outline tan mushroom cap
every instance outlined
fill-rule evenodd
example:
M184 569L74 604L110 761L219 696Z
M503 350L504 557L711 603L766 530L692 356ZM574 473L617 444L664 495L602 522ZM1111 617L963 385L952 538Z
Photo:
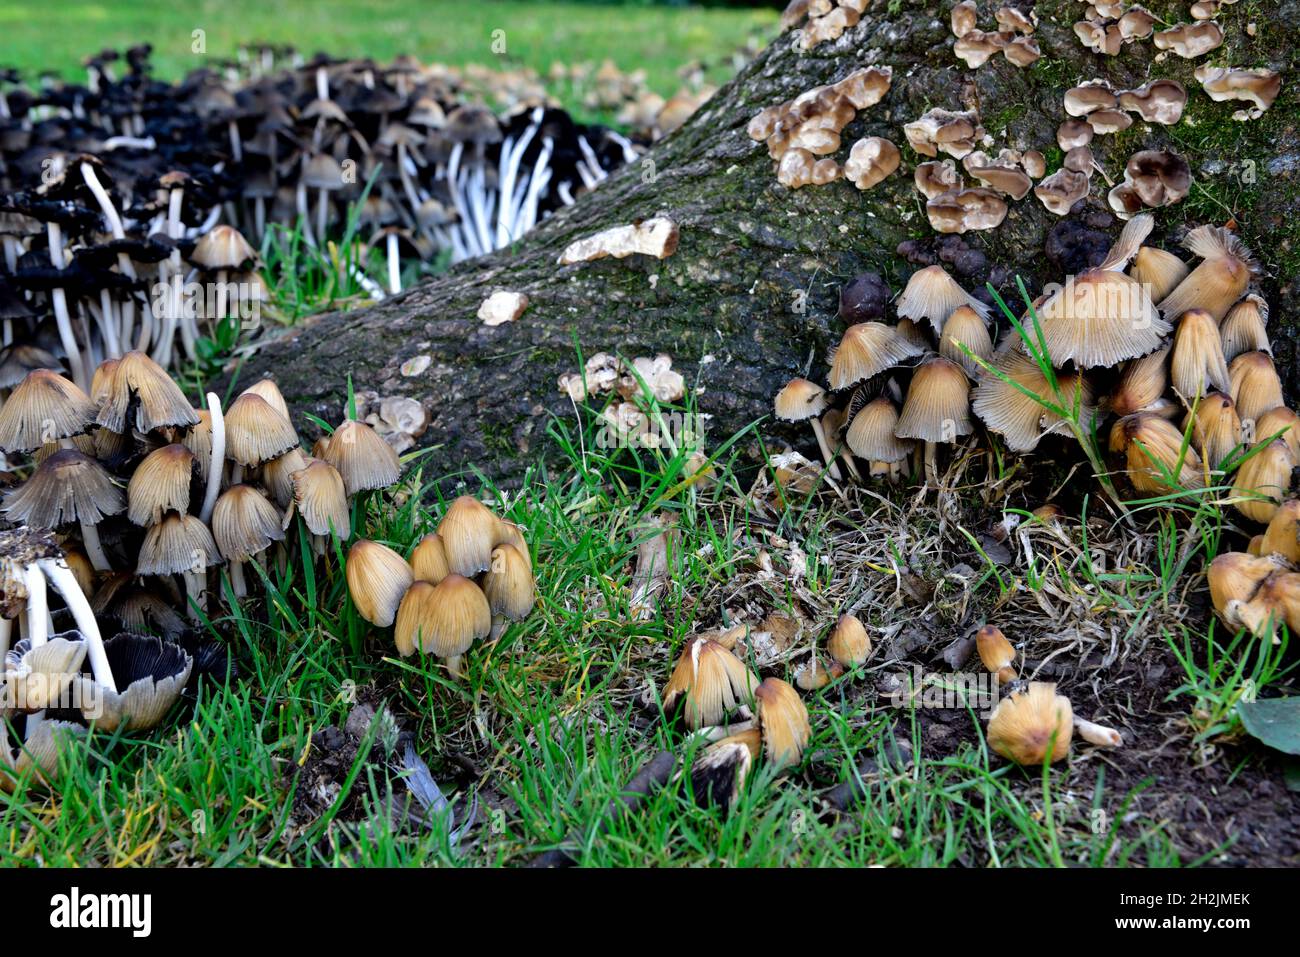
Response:
M323 448L320 456L337 470L342 477L348 496L367 490L382 489L395 483L400 476L401 466L396 451L374 429L365 423L347 419L331 434Z
M1123 366L1119 380L1114 390L1105 400L1107 409L1120 418L1148 409L1161 399L1168 387L1168 361L1171 347L1167 345L1144 356L1129 360Z
M1019 452L1033 451L1044 436L1061 428L1062 422L1045 408L1043 402L1072 404L1078 398L1082 421L1089 422L1093 414L1093 395L1088 383L1077 373L1057 374L1057 386L1062 397L1058 399L1037 363L1029 356L1017 351L1009 351L997 357L993 365L996 372L986 372L979 379L973 395L972 409L991 431L1002 435L1009 449Z
M663 691L663 708L670 711L680 698L684 698L686 722L692 729L719 724L741 704L747 704L752 701L759 685L758 679L737 656L717 642L702 635L688 640Z
M1132 118L1129 114L1117 109L1102 109L1089 113L1086 117L1086 121L1096 134L1101 135L1110 134L1123 131L1131 126L1133 122Z
M137 561L136 575L167 575L198 572L222 562L219 550L210 530L197 516L172 513L147 530Z
M424 536L412 551L409 562L416 579L428 582L436 585L449 575L451 571L441 536L434 532Z
M1109 56L1117 56L1120 50L1124 39L1117 23L1107 23L1097 20L1083 20L1075 23L1073 27L1074 33L1086 48L1096 53Z
M855 667L865 662L871 652L872 644L864 626L856 616L849 614L842 614L837 620L828 638L827 650L833 659L841 665L847 668Z
M1032 180L1026 172L1008 163L994 161L980 162L968 162L978 154L972 153L966 159L964 166L967 171L984 185L1000 193L1007 195L1016 200L1024 199L1033 185Z
M1035 38L1027 36L1021 36L1013 39L1003 50L1004 57L1014 65L1022 69L1031 66L1042 57L1041 47Z
M125 434L133 427L143 433L166 427L190 428L199 422L199 417L180 388L160 365L143 352L131 351L118 360L106 385L107 395L101 402L97 417L98 424L114 432ZM137 409L134 424L126 420L134 399Z
M349 594L356 609L363 619L380 628L392 625L403 596L414 581L414 576L410 566L399 554L383 544L360 538L349 550L345 566L345 571Z
M194 474L194 454L182 444L172 444L155 450L145 457L136 468L127 486L128 519L136 525L145 526L157 524L166 512L185 512L189 510L191 484Z
M959 364L973 377L980 375L982 367L976 358L989 361L993 354L992 338L982 316L968 305L961 305L945 321L943 333L939 337L939 351L941 355Z
M929 157L937 157L940 150L957 159L963 158L975 148L977 141L984 136L984 128L979 125L977 116L973 111L955 112L937 108L933 108L914 121L904 125L904 132L909 144L916 152Z
M1154 247L1144 246L1139 249L1129 273L1134 279L1148 287L1149 294L1154 302L1160 302L1186 277L1191 268L1176 254Z
M7 492L3 512L12 521L24 523L36 528L53 529L74 522L95 526L106 517L120 513L126 506L126 497L103 466L96 460L74 449L61 449L46 457L22 486Z
M805 421L820 415L824 412L827 406L826 394L822 387L811 381L803 378L795 378L786 384L777 394L774 400L774 410L777 418L782 421L791 422Z
M1191 425L1193 440L1204 461L1212 468L1219 468L1242 443L1242 425L1234 403L1230 397L1219 392L1210 392L1196 404L1194 416L1190 409L1184 421L1184 431Z
M1257 420L1267 412L1284 404L1281 381L1271 357L1264 352L1243 352L1229 363L1230 394L1237 406L1238 412L1243 420Z
M1181 398L1189 403L1213 390L1227 392L1230 388L1229 375L1217 321L1205 310L1193 309L1184 313L1177 321L1170 371L1172 384Z
M266 401L287 420L292 421L288 406L280 390L273 380L269 378L263 378L248 388L244 392L258 395Z
M49 443L83 433L94 423L95 407L90 398L74 383L51 370L38 368L29 372L4 401L0 411L0 449L7 453L29 452Z
M954 310L963 305L969 306L986 319L989 314L989 307L972 296L949 274L939 264L922 268L911 276L896 304L897 315L902 319L928 320L937 335L942 333L944 323Z
M908 359L921 354L922 350L899 333L897 329L881 323L869 322L854 324L847 329L832 358L829 378L832 389L841 390L872 377Z
M1234 476L1233 489L1234 504L1240 513L1251 520L1262 523L1270 522L1290 492L1292 473L1298 463L1285 442L1275 440L1258 449L1241 463Z
M335 468L322 460L314 459L308 465L290 474L292 501L311 534L318 535L336 534L340 540L345 541L351 536L350 512L343 480Z
M483 577L482 588L493 613L517 621L527 617L535 604L535 584L529 560L511 544L502 544L493 549L490 567Z
M1255 437L1260 441L1282 440L1300 463L1300 416L1285 406L1280 405L1263 413L1256 418L1255 427Z
M488 569L491 563L491 553L497 539L499 518L473 496L462 495L451 503L437 529L445 550L450 569L457 574L470 577Z
M1229 311L1220 328L1225 358L1229 361L1244 352L1257 351L1272 354L1271 345L1266 328L1269 312L1268 304L1262 297L1252 294L1246 296Z
M1091 126L1085 120L1072 119L1063 122L1057 129L1057 144L1063 150L1068 151L1083 146L1087 146L1092 140L1095 134Z
M1281 76L1277 72L1266 69L1248 69L1216 67L1207 64L1196 68L1195 76L1211 99L1219 101L1235 100L1252 103L1255 108L1246 115L1252 118L1259 116L1272 106L1281 88Z
M273 543L284 539L281 513L261 491L248 484L234 485L217 499L212 516L212 533L222 557L229 561L242 562L263 551Z
M928 200L926 204L927 216L932 227L938 232L948 234L959 234L996 228L1004 221L1009 208L1006 202L995 190L980 187L962 189L942 194Z
M857 140L851 148L849 157L844 166L844 177L861 190L869 189L882 181L897 170L902 158L896 146L888 140L880 137L870 137Z
M1032 34L1035 30L1037 17L1032 8L1028 14L1014 7L1004 5L995 10L995 18L1000 30L1004 32L1014 32L1026 35Z
M972 69L980 67L997 53L1006 49L1011 40L1011 35L997 32L988 32L972 29L957 39L953 45L954 54Z
M760 728L766 757L777 769L796 765L801 761L811 735L811 729L806 708L796 690L787 683L775 678L767 678L754 691L756 717Z
M1096 80L1068 89L1062 98L1066 113L1074 117L1085 117L1094 111L1117 109L1119 101L1118 97L1105 81Z
M1220 321L1245 292L1258 267L1250 250L1235 234L1223 227L1200 226L1188 233L1183 242L1185 248L1203 259L1170 294L1158 304L1166 315L1176 316L1190 309L1203 308Z
M1194 23L1181 23L1172 28L1154 33L1153 40L1157 49L1171 51L1183 58L1196 58L1221 46L1224 40L1223 29L1215 21L1201 21Z
M1158 415L1142 412L1117 421L1113 427L1112 445L1117 445L1125 453L1127 475L1136 490L1142 493L1163 494L1172 490L1201 488L1203 484L1203 468L1199 455L1194 448L1184 446L1182 430Z
M1014 693L999 702L989 719L987 737L990 748L1003 757L1027 767L1041 766L1044 762L1055 763L1068 755L1073 733L1073 712L1069 700L1056 692L1054 683L1031 682L1026 690Z
M316 460L310 457L299 447L294 447L284 454L263 464L261 468L261 483L270 494L271 498L282 511L289 509L294 500L293 474L303 469Z
M491 632L491 610L485 594L474 582L454 572L437 585L422 581L414 582L403 597L397 612L394 637L399 653L404 657L413 654L417 649L443 659L456 659L470 649L475 640L487 638Z
M919 163L914 172L914 184L919 192L929 198L933 198L961 187L962 181L954 162L950 159L940 161L936 160Z
M953 443L961 436L970 434L973 428L970 418L970 382L961 366L945 358L934 356L917 367L906 395L894 434L901 438L912 438L932 443Z
M1066 216L1074 204L1087 197L1089 189L1089 178L1082 173L1063 167L1045 178L1034 188L1034 192L1047 210L1058 216Z
M246 392L236 398L225 415L227 457L241 466L253 467L280 457L299 445L299 439L290 422L259 394Z
M950 28L954 37L960 38L976 29L977 19L977 8L973 0L962 0L955 4L950 12Z
M846 442L853 454L869 461L898 462L907 457L913 449L913 443L897 438L898 410L888 397L880 396L868 402L856 413L845 434Z
M1157 18L1152 12L1139 5L1135 5L1128 8L1118 20L1117 24L1122 38L1126 40L1135 39L1148 39L1153 32Z
M1125 110L1138 113L1144 121L1164 125L1173 125L1180 122L1187 99L1187 94L1183 85L1175 80L1162 78L1149 82L1138 88L1121 92L1119 96L1119 107Z
M239 231L232 226L220 224L211 229L198 240L189 258L193 262L205 270L240 270L246 263L256 260L257 256L256 252Z

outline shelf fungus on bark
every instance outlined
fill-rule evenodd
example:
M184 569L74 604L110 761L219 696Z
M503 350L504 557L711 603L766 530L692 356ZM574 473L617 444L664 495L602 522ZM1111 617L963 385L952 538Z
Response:
M559 258L559 265L570 265L588 262L608 257L622 259L632 255L643 255L662 260L668 258L676 251L679 240L679 229L672 220L661 216L647 219L633 224L613 227L576 241L566 247Z
M878 184L897 170L901 159L898 149L892 142L881 137L868 137L856 141L851 148L848 160L844 164L843 171L844 177L851 182L860 190L867 190Z
M1194 59L1220 47L1224 41L1224 32L1217 22L1209 19L1192 23L1180 23L1168 29L1154 32L1153 41L1157 49L1170 51L1185 59Z
M986 135L975 110L957 112L933 107L916 120L904 125L904 133L912 149L923 156L936 157L941 151L957 159L962 159L979 145Z
M529 297L523 293L498 290L490 294L478 308L477 317L485 326L496 326L517 321L530 303Z
M1237 111L1233 114L1234 119L1243 120L1257 119L1272 106L1281 88L1281 76L1275 71L1264 68L1254 69L1218 67L1206 64L1197 68L1194 75L1208 95L1217 102L1230 101L1240 101L1252 104L1251 108Z

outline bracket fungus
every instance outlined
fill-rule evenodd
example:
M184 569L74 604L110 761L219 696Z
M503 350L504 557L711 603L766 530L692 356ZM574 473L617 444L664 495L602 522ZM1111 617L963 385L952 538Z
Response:
M960 160L971 152L984 137L986 131L979 123L977 114L973 111L956 112L937 108L933 108L914 121L904 125L903 129L908 142L914 151L928 157L937 157L940 151Z
M844 164L843 171L844 177L851 182L860 190L867 190L881 182L898 168L901 158L897 147L889 140L879 137L868 137L856 141L851 148L848 160Z
M1197 68L1194 75L1208 95L1217 102L1233 100L1252 104L1252 108L1234 113L1236 119L1257 119L1272 106L1281 88L1281 76L1275 71L1263 68L1253 69L1216 67L1207 64Z
M1171 51L1180 57L1187 59L1197 58L1221 46L1224 40L1224 32L1217 22L1208 20L1191 23L1180 23L1168 29L1154 32L1153 41L1157 49Z
M497 290L481 303L476 316L486 326L497 326L518 320L529 304L529 297L523 293Z
M588 262L608 257L620 259L633 255L643 255L662 260L668 258L676 251L679 239L679 227L671 220L660 215L629 225L614 227L575 241L565 248L559 258L559 265L570 265Z

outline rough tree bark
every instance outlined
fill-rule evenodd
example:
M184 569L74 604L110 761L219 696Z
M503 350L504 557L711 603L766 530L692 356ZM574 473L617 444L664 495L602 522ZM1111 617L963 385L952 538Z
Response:
M357 389L417 398L430 410L431 424L421 442L438 446L432 467L454 471L472 464L505 479L552 446L543 437L549 414L573 415L556 378L577 368L576 341L587 355L600 350L631 356L668 352L689 380L703 385L700 408L713 415L711 442L768 413L773 392L788 376L810 368L824 382L826 356L843 329L836 316L839 285L866 268L883 272L896 293L914 268L895 253L903 239L935 240L910 174L920 158L908 148L901 127L931 107L977 110L995 145L1045 151L1051 171L1061 162L1055 140L1064 89L1097 76L1125 89L1162 75L1183 81L1190 99L1181 125L1145 127L1093 140L1097 160L1117 180L1130 153L1148 146L1168 146L1189 159L1197 184L1186 202L1157 212L1157 236L1170 246L1188 223L1234 221L1265 265L1264 292L1274 307L1272 325L1283 379L1294 384L1300 361L1293 339L1300 249L1300 150L1294 53L1300 46L1300 2L1267 0L1223 8L1226 44L1199 60L1161 59L1151 40L1127 44L1117 58L1085 51L1071 30L1086 8L1079 0L1040 0L1036 6L1043 59L1024 71L997 57L973 71L953 56L947 3L877 3L843 38L803 53L793 32L779 37L675 134L523 239L515 248L460 265L445 275L375 307L321 317L261 350L239 377L272 375L294 408L337 420L349 372ZM843 181L791 191L777 184L766 148L746 137L745 126L757 111L872 63L894 66L890 94L846 128L840 161L857 137L877 134L897 143L905 159L898 173L866 193ZM1043 250L1056 219L1030 193L996 230L966 235L969 244L1036 285L1064 277ZM682 229L677 253L663 262L639 257L559 267L557 255L573 239L655 214L670 216ZM1264 118L1243 124L1229 118L1240 103L1212 103L1191 74L1203 62L1237 66L1268 66L1283 72L1283 93ZM489 328L474 318L481 301L497 288L528 293L532 303L518 322ZM1094 175L1092 196L1070 216L1105 230L1105 182ZM432 357L426 372L410 378L399 374L401 363L420 354ZM1182 5L1158 10L1171 20L1190 19ZM980 27L993 30L992 4L982 3Z

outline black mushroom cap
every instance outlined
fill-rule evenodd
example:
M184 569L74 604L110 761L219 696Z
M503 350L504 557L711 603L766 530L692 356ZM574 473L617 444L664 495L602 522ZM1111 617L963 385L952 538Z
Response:
M879 320L884 317L886 308L891 295L889 287L877 272L867 272L852 279L841 288L839 314L846 323L852 324Z

